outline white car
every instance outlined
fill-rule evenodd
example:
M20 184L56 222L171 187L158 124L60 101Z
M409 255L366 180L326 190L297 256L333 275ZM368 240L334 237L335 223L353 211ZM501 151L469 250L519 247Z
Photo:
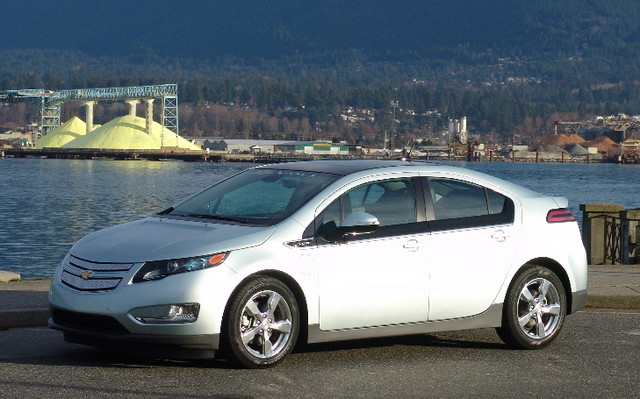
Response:
M298 344L492 327L510 348L543 348L557 337L567 315L581 309L586 303L587 274L586 257L576 221L567 208L567 198L542 195L506 181L466 169L423 162L371 160L328 160L287 163L251 168L222 181L178 205L156 215L89 234L75 244L55 272L50 291L51 327L62 331L67 342L118 347L165 356L213 357L217 352L245 368L275 366Z

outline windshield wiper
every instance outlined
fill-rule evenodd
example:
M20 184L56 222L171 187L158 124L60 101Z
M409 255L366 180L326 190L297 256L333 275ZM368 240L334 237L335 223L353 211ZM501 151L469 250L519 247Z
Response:
M192 217L204 219L218 220L235 222L243 224L246 224L250 221L247 219L218 215L212 215L192 213L183 213L185 214L181 214L181 216Z

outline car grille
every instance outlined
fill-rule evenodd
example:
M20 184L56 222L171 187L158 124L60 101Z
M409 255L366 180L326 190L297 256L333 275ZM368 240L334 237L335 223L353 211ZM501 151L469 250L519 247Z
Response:
M56 308L52 308L52 317L55 323L62 326L67 327L84 330L100 332L129 333L128 330L112 317L108 316L83 313L69 311Z
M70 255L64 260L63 271L61 277L61 282L69 287L79 291L98 291L103 292L115 289L132 267L134 263L98 263L85 260Z

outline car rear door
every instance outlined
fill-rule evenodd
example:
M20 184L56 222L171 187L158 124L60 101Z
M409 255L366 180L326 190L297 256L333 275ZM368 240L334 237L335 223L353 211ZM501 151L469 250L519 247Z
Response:
M517 245L518 234L514 222L514 201L506 196L479 185L454 179L429 178L426 197L432 202L429 209L431 232L425 250L429 259L430 281L429 320L439 320L474 316L487 310L492 304L512 265Z

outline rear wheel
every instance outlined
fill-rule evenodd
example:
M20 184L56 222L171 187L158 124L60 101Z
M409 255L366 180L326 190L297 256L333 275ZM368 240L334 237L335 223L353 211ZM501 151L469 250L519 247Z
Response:
M299 330L299 309L295 297L285 284L276 279L262 276L250 280L241 287L232 301L226 321L225 336L228 359L246 368L256 368L273 366L282 361L286 355L290 353L296 342Z
M559 278L550 269L540 266L531 266L517 275L507 294L504 306L502 326L497 329L498 334L503 341L512 348L531 349L541 348L552 342L558 335L563 325L566 314L567 302L564 288Z

